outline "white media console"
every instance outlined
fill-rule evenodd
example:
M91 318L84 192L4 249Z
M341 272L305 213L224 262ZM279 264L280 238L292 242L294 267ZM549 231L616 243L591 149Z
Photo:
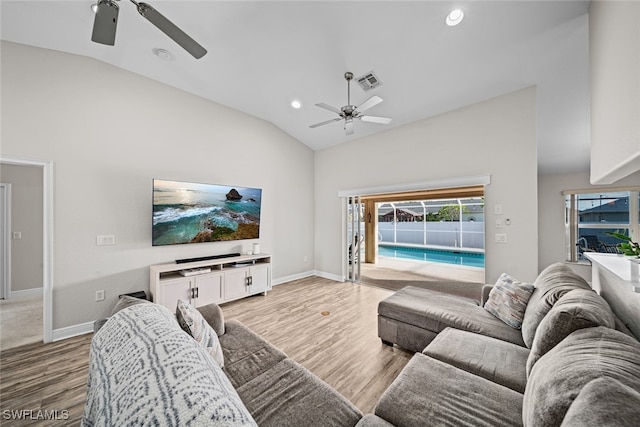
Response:
M166 307L175 313L178 299L186 300L196 307L214 303L222 303L242 298L259 293L265 293L271 289L271 256L267 254L255 254L183 263L174 263L154 265L150 267L150 290L153 301Z

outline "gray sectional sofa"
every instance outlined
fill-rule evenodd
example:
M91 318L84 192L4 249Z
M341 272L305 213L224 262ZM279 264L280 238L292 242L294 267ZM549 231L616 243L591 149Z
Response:
M561 263L546 268L532 285L519 329L510 326L483 308L486 299L492 300L493 290L487 286L478 301L466 295L408 287L379 303L379 334L386 345L398 345L417 352L380 398L373 413L363 416L356 407L332 388L237 321L224 321L221 309L215 304L197 309L203 322L211 327L224 355L224 369L214 362L212 355L182 330L174 315L159 305L124 298L108 321L97 322L97 331L92 341L87 396L82 426L170 425L301 426L417 427L424 426L637 426L640 419L640 343L619 323L606 301L589 288L586 282Z
M224 356L224 369L220 367L201 345L181 329L175 315L162 306L140 300L134 303L130 301L118 307L108 321L100 323L91 343L88 388L81 426L181 426L194 425L299 427L304 426L355 426L363 414L350 402L327 384L237 321L224 321L219 306L213 305L204 307L199 311L217 333Z
M605 300L591 290L588 284L560 262L545 269L534 282L534 289L527 303L520 330L509 326L484 309L483 303L438 292L415 288L405 288L379 304L379 334L384 343L405 346L417 352L405 368L381 397L375 408L375 414L368 414L359 422L358 426L399 426L636 426L640 416L640 344L618 320ZM488 287L483 296L491 295Z

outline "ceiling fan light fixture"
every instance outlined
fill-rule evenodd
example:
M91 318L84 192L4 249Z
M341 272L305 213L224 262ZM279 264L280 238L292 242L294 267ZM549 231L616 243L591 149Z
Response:
M118 20L119 6L112 0L99 0L96 5L96 9L93 30L91 40L97 43L113 46L115 43L116 29Z
M455 26L461 23L464 18L464 12L460 9L455 9L448 14L445 21L448 26Z

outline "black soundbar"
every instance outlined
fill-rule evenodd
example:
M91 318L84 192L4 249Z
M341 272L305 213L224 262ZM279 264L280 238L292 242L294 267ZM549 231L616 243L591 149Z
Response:
M214 255L210 256L200 257L184 259L181 259L174 261L178 264L201 261L211 260L218 259L233 257L242 255L239 253L232 253L228 254Z

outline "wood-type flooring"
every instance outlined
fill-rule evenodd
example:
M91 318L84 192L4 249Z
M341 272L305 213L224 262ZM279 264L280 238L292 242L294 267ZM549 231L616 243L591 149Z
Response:
M364 413L371 413L379 397L411 358L412 353L383 345L377 336L377 303L393 292L370 286L338 282L313 276L276 286L265 296L259 295L221 305L226 319L237 319L338 390ZM4 351L0 354L0 425L5 426L77 426L81 417L85 398L91 334L47 344L31 344ZM19 414L28 420L13 419Z

